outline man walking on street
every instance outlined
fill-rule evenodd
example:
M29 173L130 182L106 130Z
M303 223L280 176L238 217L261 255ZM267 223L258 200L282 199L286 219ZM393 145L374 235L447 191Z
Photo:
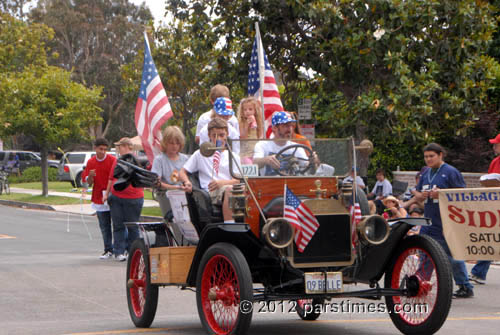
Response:
M109 206L103 202L103 192L105 192L108 184L108 178L111 170L116 160L114 156L107 153L109 145L106 139L102 138L97 138L94 144L94 148L97 154L88 161L85 169L82 174L82 181L92 187L92 195L91 199L92 203L92 208L96 211L104 243L104 251L100 258L101 259L110 259L113 255L113 249L112 230L110 210Z

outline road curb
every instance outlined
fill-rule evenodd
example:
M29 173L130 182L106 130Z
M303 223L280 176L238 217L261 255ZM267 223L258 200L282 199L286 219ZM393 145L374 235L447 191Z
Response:
M15 207L31 209L38 209L55 211L55 210L52 206L44 204L38 204L22 202L17 201L7 200L0 199L0 204Z

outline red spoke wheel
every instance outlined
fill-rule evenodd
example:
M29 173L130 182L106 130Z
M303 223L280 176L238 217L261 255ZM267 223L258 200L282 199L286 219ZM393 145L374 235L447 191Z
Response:
M132 244L127 264L127 297L129 312L132 320L136 327L142 327L146 328L150 326L154 319L158 302L158 286L151 284L149 257L144 241L141 239L136 239Z
M402 296L386 296L386 302L391 319L396 327L405 334L432 334L439 330L446 319L451 305L452 293L452 279L451 266L447 255L440 245L430 237L422 235L414 235L403 239L393 257L385 274L385 288L400 288L408 290L408 295Z
M315 320L321 315L321 311L323 306L323 300L314 298L316 299L300 299L296 301L296 309L297 313L302 320L311 321Z
M252 316L253 300L253 290L251 273L246 260L242 253L236 246L226 243L217 243L209 248L202 257L197 276L197 288L196 292L198 312L205 330L210 334L245 334L250 326Z

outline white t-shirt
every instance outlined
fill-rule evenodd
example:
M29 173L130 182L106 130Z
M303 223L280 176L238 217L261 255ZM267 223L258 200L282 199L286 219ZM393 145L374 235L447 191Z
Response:
M200 133L203 127L209 123L212 118L211 119L212 111L213 110L209 110L209 111L202 114L199 118L197 122L196 134L194 135L200 137ZM239 134L239 124L237 119L234 115L229 119L228 123L234 127L237 130L238 134ZM239 139L239 135L238 136Z
M376 183L372 191L376 196L377 197L381 196L386 197L392 194L392 186L390 182L386 179L385 178L382 182L378 181Z
M365 188L365 185L363 180L360 176L356 176L356 182L357 186L362 187L360 188ZM348 183L353 183L353 178L350 174L349 176L345 178L343 182Z
M217 176L213 170L213 160L215 154L209 157L204 157L198 149L188 160L183 167L190 173L199 172L200 185L202 189L208 191L208 185L211 180L230 180L234 178L230 175L229 167L229 154L227 150L221 151L221 157L219 165L219 171ZM233 173L236 174L237 168L235 163L233 160ZM239 165L239 156L233 155L233 156Z
M238 140L232 143L232 145L231 150L232 148L233 153L238 154L240 153L240 143L239 139L240 137L239 130L235 129L232 125L228 123L228 138L232 140ZM208 124L206 124L201 130L199 135L200 137L200 145L205 142L209 142L210 140L208 134Z
M296 145L296 143L291 141L287 141L284 145L279 145L274 141L260 141L255 145L253 159L259 158L263 158L272 155L277 154L281 150L286 147L292 145ZM299 165L303 166L308 164L309 157L308 157L303 148L294 147L282 153L285 156L294 154L295 157L300 158ZM275 175L277 174L271 167L266 165L260 169L260 175L263 176Z

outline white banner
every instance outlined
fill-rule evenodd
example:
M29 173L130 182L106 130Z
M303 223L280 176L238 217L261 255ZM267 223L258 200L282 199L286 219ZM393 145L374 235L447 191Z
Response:
M440 210L443 226L443 232L453 257L458 260L500 260L500 188L472 188L470 189L444 189L439 191L439 202Z

